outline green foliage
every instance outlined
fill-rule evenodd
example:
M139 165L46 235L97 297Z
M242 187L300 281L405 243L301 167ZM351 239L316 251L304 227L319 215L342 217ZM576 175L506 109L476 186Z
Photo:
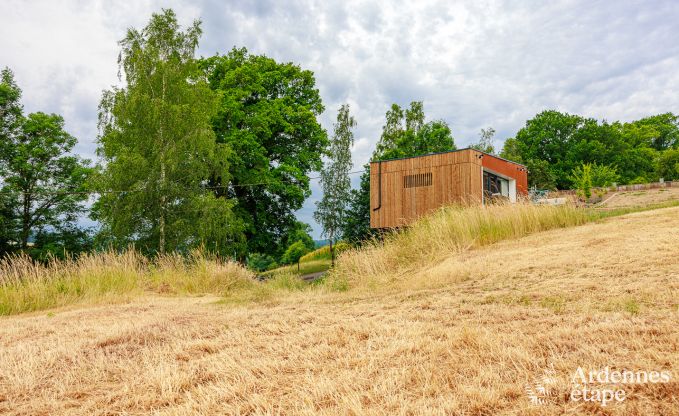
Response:
M238 218L244 225L248 251L272 254L285 244L285 236L296 227L295 213L310 194L309 173L322 168L321 158L328 142L326 133L316 118L325 110L312 72L291 63L279 63L265 56L251 55L244 49L234 49L225 56L218 55L201 61L200 65L207 77L211 89L220 95L212 122L217 141L233 150L227 157L228 171L221 175L215 174L210 181L215 185L229 180L232 186L216 189L215 194L220 197L232 198L237 202L234 209Z
M592 179L592 164L583 164L577 167L573 170L571 175L571 179L577 190L580 197L588 201L591 197Z
M619 177L615 168L610 166L586 163L583 163L582 165L575 168L571 174L571 179L577 190L580 197L588 201L591 197L593 187L600 188L608 187L617 182Z
M670 181L675 180L679 180L679 149L669 149L664 152L659 156L658 163L658 176Z
M470 146L470 148L474 149L490 154L495 154L494 139L495 129L491 127L486 128L488 129L481 129L479 142Z
M8 69L3 69L0 84L0 182L1 186L0 215L2 222L0 229L0 245L6 250L18 243L23 250L27 250L29 237L48 228L55 233L73 226L79 214L84 211L83 202L87 199L86 182L92 171L88 161L70 154L77 140L65 131L63 117L54 114L34 113L24 116L20 102L21 91L16 84L12 72Z
M412 102L409 109L404 111L399 105L393 104L386 114L386 122L383 128L382 134L372 158L375 161L397 158L418 156L433 153L449 151L456 149L451 131L448 125L442 120L431 121L426 124L422 102ZM373 232L370 228L370 166L366 165L365 170L360 179L360 187L352 192L346 219L343 228L343 238L352 244L357 244L368 239L373 236Z
M315 243L311 235L312 229L310 225L297 220L294 225L287 231L282 240L281 247L277 253L277 257L280 258L288 247L295 242L302 241L307 249L311 251L315 249Z
M651 147L659 151L667 150L667 149L679 147L679 117L671 113L666 113L644 118L634 122L635 125L640 126L646 126L652 129L650 140Z
M353 129L356 125L354 118L350 115L348 103L340 107L334 127L334 133L328 150L329 162L321 173L320 183L323 190L323 198L316 203L317 207L313 217L322 227L323 233L330 241L330 247L331 261L334 262L334 251L332 245L341 234L342 228L345 222L347 207L350 197L351 185L349 174L352 167L351 150L354 140Z
M603 165L599 165L595 163L591 165L591 182L594 187L607 187L619 181L619 176L615 167Z
M359 188L351 191L347 212L342 233L344 239L352 244L358 244L372 237L373 233L370 227L370 165L366 164L363 169L364 171L360 178Z
M519 144L516 138L509 138L505 140L502 150L500 151L499 156L505 159L519 163L526 164L522 157L519 148Z
M211 186L225 186L229 180L228 161L231 149L216 142L210 123L217 99L199 70L194 55L201 32L200 22L196 21L185 32L181 31L174 12L165 9L161 14L154 14L144 30L130 29L121 43L120 66L127 86L104 92L100 106L99 123L100 131L98 152L104 163L96 185L102 194L95 207L94 217L102 222L104 235L110 243L120 247L133 243L145 252L163 252L173 250L185 250L200 245L223 254L233 254L242 242L242 228L239 220L231 213L234 202L225 198L216 198L205 186L208 178L214 178Z
M297 263L299 268L299 262L302 256L303 256L308 252L308 248L304 244L302 241L297 241L288 247L283 256L281 262L285 264L292 264Z
M651 117L629 123L612 122L599 122L593 119L554 111L544 111L533 118L517 133L516 138L507 140L501 155L506 158L524 163L529 167L529 185L544 188L550 187L552 180L554 186L560 189L567 189L575 186L571 172L583 163L593 163L604 166L615 166L619 183L626 184L639 179L647 182L657 180L658 169L656 162L662 151L677 144L676 138L679 133L677 118L670 113Z
M277 265L275 260L272 256L260 253L253 253L248 256L247 263L248 268L252 270L259 271L265 271L271 269Z
M39 231L35 237L34 245L28 252L32 258L44 262L54 258L64 260L71 256L92 251L94 249L92 231L88 229L83 229L73 226L68 227L63 227L57 231L53 230L48 231L44 230Z

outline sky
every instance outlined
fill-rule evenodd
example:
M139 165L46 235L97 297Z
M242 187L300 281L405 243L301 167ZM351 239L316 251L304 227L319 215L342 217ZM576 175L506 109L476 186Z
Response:
M264 54L282 62L293 62L314 72L326 110L318 119L329 132L340 104L349 103L357 124L352 152L355 171L368 161L382 130L385 112L393 102L405 107L412 101L423 101L427 120L442 119L450 125L458 148L477 142L480 129L491 126L495 129L498 148L540 110L553 109L602 119L628 121L654 114L679 110L679 1L419 1L415 2L269 0L265 1L37 1L1 0L0 5L0 66L10 66L21 89L26 112L43 111L64 115L67 130L78 138L77 153L96 160L97 108L102 91L118 83L118 42L130 27L140 28L161 8L173 8L184 26L201 18L204 32L197 55L207 56L227 52L234 47L246 47L252 54ZM317 181L312 181L312 195L297 214L299 219L312 225L314 238L320 238L320 229L313 219L314 202L322 196Z

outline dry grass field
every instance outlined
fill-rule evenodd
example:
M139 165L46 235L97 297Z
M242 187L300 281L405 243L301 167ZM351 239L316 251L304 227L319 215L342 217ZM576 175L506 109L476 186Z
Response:
M679 200L679 187L673 187L669 188L664 188L644 190L634 191L627 191L617 192L614 197L613 194L609 194L604 197L605 202L601 207L608 208L615 208L634 207L645 206Z
M219 297L140 296L123 303L94 306L77 305L0 318L0 414L25 415L72 414L94 415L143 414L337 414L582 415L679 415L679 208L667 208L622 216L580 226L541 232L484 246L457 247L459 252L377 276L361 278L353 269L365 259L343 257L349 291L330 291L322 286L250 302L225 302ZM613 369L669 371L673 377L668 383L624 385L626 401L605 405L570 400L572 374L579 366L586 370ZM531 404L526 392L553 365L554 376L544 395L544 404Z

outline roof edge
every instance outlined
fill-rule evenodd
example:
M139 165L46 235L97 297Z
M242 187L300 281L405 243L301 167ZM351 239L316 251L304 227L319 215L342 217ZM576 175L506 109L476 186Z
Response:
M471 150L488 156L493 157L506 162L518 165L523 167L527 167L526 165L513 161L485 152L479 150L471 147L465 147L467 148L458 149L447 151L430 153L422 155L417 156L397 158L378 160L370 160L369 163L374 163L391 161L411 159L419 158L429 156L458 152Z

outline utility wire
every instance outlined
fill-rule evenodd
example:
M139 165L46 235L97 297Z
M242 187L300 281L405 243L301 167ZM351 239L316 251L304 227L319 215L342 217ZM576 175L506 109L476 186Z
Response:
M54 191L34 192L33 195L94 195L130 193L139 192L145 192L148 190L142 189L132 189L128 190L118 190L96 191ZM279 182L258 182L260 183L238 184L219 185L211 186L204 186L201 188L208 190L224 189L234 187L247 187L267 185L277 184ZM11 195L17 193L23 194L26 193L21 191L15 192L0 192L0 195ZM366 172L363 170L359 171L354 171L347 173L350 175ZM316 180L322 178L319 176L315 177L309 177L308 180Z

